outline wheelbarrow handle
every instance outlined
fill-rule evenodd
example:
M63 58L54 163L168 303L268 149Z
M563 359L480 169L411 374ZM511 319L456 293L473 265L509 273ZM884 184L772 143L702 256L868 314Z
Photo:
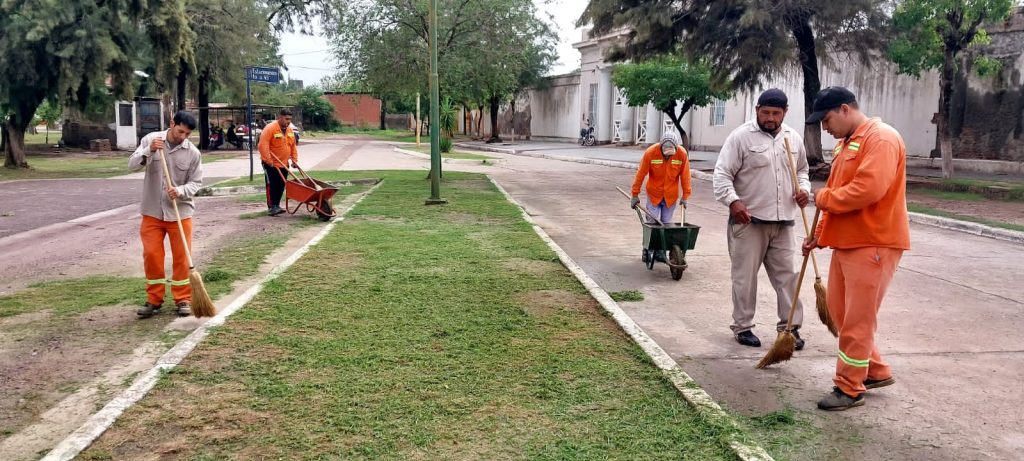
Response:
M302 176L309 180L316 190L319 191L323 188L312 178L299 166L297 162L292 162L296 170L298 170Z
M664 227L664 225L658 218L654 216L643 207L638 206L635 209L642 211L648 218L652 220L660 226ZM623 190L617 186L615 188L624 196L631 199L632 197Z

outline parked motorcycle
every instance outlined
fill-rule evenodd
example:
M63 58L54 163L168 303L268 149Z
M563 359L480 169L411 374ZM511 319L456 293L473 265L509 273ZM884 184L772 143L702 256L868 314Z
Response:
M580 129L580 133L579 144L582 146L593 146L596 142L596 138L594 134L594 127L589 127Z

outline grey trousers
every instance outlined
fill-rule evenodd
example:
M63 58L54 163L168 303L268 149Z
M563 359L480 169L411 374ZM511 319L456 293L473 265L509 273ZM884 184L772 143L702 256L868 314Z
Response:
M797 278L793 260L798 248L795 233L795 227L778 224L729 224L728 243L731 262L733 313L732 331L736 334L753 329L757 299L757 276L761 266L764 265L770 281L777 294L777 311L778 315L777 332L784 329L789 315ZM803 313L802 304L798 302L793 324L795 328L802 325Z

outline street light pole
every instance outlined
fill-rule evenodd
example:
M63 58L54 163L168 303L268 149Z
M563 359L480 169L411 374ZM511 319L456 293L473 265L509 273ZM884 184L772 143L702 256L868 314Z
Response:
M440 133L439 118L438 56L437 51L437 35L438 30L437 11L438 0L429 0L429 28L430 42L429 47L431 65L429 78L430 94L430 134L431 156L431 171L430 175L431 187L430 197L426 201L427 205L448 203L440 197L440 176L441 162L439 140Z

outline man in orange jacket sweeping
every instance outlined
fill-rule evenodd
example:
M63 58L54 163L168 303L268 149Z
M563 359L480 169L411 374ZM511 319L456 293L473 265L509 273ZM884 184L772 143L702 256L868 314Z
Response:
M897 131L877 118L869 118L860 111L854 94L843 87L828 87L818 94L806 123L821 122L823 129L839 140L834 152L832 171L826 186L815 193L815 204L822 212L819 226L802 246L805 255L814 248L829 247L833 249L828 281L828 303L830 315L839 331L839 346L834 387L818 404L818 409L836 411L863 405L865 390L891 385L895 381L890 367L882 361L874 337L877 326L877 313L904 251L910 248L909 223L906 202L906 157L904 141Z
M187 139L197 125L196 119L188 112L180 111L175 114L168 130L149 134L142 138L137 149L129 158L129 171L145 170L142 202L139 210L142 217L140 232L143 248L144 266L147 282L147 301L137 312L138 318L147 318L155 315L162 306L168 280L166 280L164 243L165 237L169 240L173 259L172 279L170 285L178 316L191 316L191 288L189 284L189 265L185 252L184 244L191 248L192 219L195 209L193 198L201 187L203 174L200 151ZM187 242L182 242L178 228L172 202L177 201ZM174 185L165 184L164 164L158 156L163 149Z
M297 142L294 132L291 128L292 112L284 108L279 114L276 123L270 123L262 131L258 146L265 174L268 216L277 216L285 211L280 206L280 202L285 190L285 178L289 176L288 166L297 166L298 155L296 146Z
M640 203L639 193L645 178L647 179L647 202L646 209L663 223L671 222L677 203L685 208L691 192L691 177L687 151L680 146L679 135L670 130L663 135L660 143L649 147L644 153L632 186L631 207L636 208ZM664 251L658 251L654 258L664 262ZM680 187L683 193L680 198Z

